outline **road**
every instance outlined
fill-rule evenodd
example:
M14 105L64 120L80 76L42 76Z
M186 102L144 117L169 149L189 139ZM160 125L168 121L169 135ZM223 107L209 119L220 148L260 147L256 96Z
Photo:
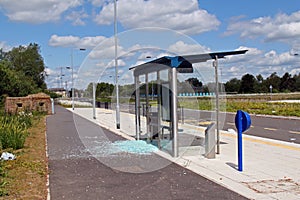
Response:
M252 126L248 131L243 134L256 136L289 142L300 143L300 118L292 117L269 116L257 115L251 115ZM208 126L212 121L212 119L215 119L215 112L209 111L203 111L188 109L183 109L184 117L184 123L203 126ZM220 113L220 129L223 130L233 129L236 130L235 125L235 113L226 113L222 112L224 113ZM121 105L121 110L126 112L135 113L135 106L132 104L128 105ZM141 107L141 114L145 113ZM155 107L151 107L152 111L156 109ZM178 115L181 115L180 111ZM181 123L181 121L178 122Z
M284 141L296 143L300 144L300 118L293 118L273 116L251 115L252 126L245 134ZM184 112L185 119L185 123L189 123L196 124L203 126L207 126L211 122L215 115L215 112L205 111L200 111L188 109L185 109ZM220 124L220 128L223 130L233 129L236 130L234 121L235 117L235 113L220 113L220 118L221 120Z

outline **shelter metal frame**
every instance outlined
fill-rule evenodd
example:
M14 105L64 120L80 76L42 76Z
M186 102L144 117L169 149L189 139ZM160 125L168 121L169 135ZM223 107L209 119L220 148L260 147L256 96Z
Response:
M162 97L165 95L169 95L170 101L169 109L170 119L170 128L169 126L170 134L170 139L172 139L172 153L173 157L178 157L179 153L178 138L178 126L177 103L177 73L193 73L193 63L205 62L209 60L215 60L216 64L219 58L225 58L225 56L245 54L248 50L240 50L238 51L220 52L201 54L193 55L177 56L169 57L171 56L166 56L129 68L133 71L135 86L135 112L136 134L136 139L139 140L141 139L140 98L140 76L145 75L146 95L145 93L146 101L146 105L147 138L148 140L150 137L149 129L150 130L149 102L148 79L148 73L157 73L157 79L156 81L158 86L163 87L160 78L160 71L164 70L168 70L169 76L169 88L170 92L160 92L163 90L159 89L157 90L158 94L157 103L158 103L157 112L158 118L157 122L158 132L158 145L160 148L161 136L161 131L162 127L160 123L161 116L162 102ZM219 74L215 74L216 78L216 94L218 94L218 75ZM219 114L219 110L217 107L216 111L218 119ZM219 121L217 118L217 129L219 129ZM217 135L217 144L219 144L219 135ZM217 73L217 66L219 65L215 64L216 72ZM220 132L217 130L217 134Z

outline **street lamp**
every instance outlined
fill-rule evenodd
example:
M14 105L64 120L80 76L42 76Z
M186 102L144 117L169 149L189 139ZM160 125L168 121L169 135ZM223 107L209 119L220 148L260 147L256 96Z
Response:
M72 73L71 78L71 80L72 84L71 82L72 86L71 88L72 94L71 93L72 97L73 100L73 67L69 67L69 66L65 68L67 69L72 69L71 75ZM73 103L71 104L73 105ZM73 108L73 106L71 107ZM73 101L72 100L72 102L73 102Z
M62 84L63 80L62 82L62 77L65 76L62 71L63 67L60 67L61 71L60 69L60 88L63 88L63 82Z
M117 53L117 5L116 0L114 0L114 34L115 52L115 76L116 94L116 128L119 129L120 129L120 114L119 97L119 93L118 76L118 70Z
M63 85L62 77L66 75L62 74L61 73L60 80L60 87L63 89L64 88Z
M66 67L68 69L70 69L71 68L72 70L71 74L72 73L71 77L72 81L72 86L71 90L72 96L72 110L74 110L74 73L73 58L73 48L71 48L71 67ZM84 51L87 49L83 48L79 48L80 51Z

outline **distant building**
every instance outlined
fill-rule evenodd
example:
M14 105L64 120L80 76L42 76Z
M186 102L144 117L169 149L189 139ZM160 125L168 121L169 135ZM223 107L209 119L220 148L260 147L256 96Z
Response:
M63 97L67 97L67 91L63 88L49 88L48 90L51 92L53 92L57 94L62 96Z

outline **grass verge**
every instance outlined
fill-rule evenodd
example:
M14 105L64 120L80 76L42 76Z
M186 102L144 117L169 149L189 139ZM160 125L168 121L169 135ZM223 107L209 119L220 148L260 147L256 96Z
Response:
M47 176L47 159L45 151L45 139L46 123L45 125L46 116L39 116L39 118L35 119L32 127L28 130L29 134L25 142L24 148L17 150L7 149L4 151L9 151L16 155L16 159L9 161L1 161L0 168L0 200L21 199L27 200L42 199L46 199L47 195L47 188L46 184Z
M275 115L280 116L291 116L300 117L300 103L271 102L266 100L262 101L261 99L250 98L238 99L229 98L225 99L220 99L220 111L232 112L236 112L238 110L242 110L247 112L250 114ZM179 100L179 106L186 108L192 109L205 110L215 110L215 98L183 98Z

